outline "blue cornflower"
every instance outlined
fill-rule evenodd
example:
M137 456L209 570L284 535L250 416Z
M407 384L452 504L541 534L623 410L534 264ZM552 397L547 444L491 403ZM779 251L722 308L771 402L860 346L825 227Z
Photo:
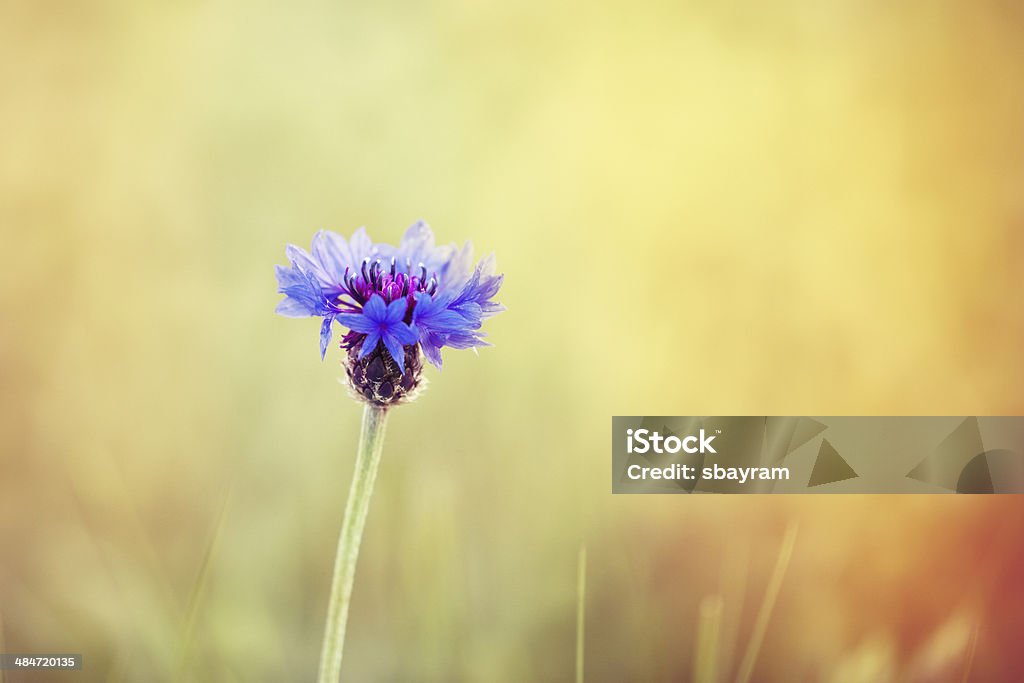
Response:
M346 369L354 390L367 401L388 406L408 397L420 382L420 353L437 368L442 366L441 349L447 347L462 349L489 345L480 330L483 320L505 309L494 300L504 276L494 273L494 259L489 256L472 268L472 248L468 243L460 248L455 245L436 247L431 228L421 221L409 227L398 246L374 243L362 227L347 241L335 232L321 231L314 236L310 251L289 244L285 251L291 266L276 266L279 292L286 296L277 306L277 313L290 317L321 317L320 350L323 357L330 342L335 321L348 329L340 344L347 350Z

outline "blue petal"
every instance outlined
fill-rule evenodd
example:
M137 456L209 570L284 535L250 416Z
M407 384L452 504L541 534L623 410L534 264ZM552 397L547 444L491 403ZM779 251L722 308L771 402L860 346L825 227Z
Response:
M297 285L304 285L306 282L306 278L298 269L287 266L275 265L275 274L279 287L278 291L283 293L284 288Z
M382 323L386 322L388 310L383 298L378 294L373 294L363 308L363 313L368 319L377 323Z
M482 339L483 334L478 332L472 333L456 333L446 336L445 341L445 346L458 349L463 349L486 346L492 345Z
M332 315L324 318L321 328L320 339L320 348L322 359L323 360L332 336L332 326L334 319Z
M437 340L435 335L425 335L420 342L420 346L425 356L429 362L439 369L442 367L442 361L440 348L443 344L443 339Z
M433 332L438 332L442 333L473 329L479 325L475 325L453 311L441 311L417 322L417 324L426 328Z
M448 299L443 297L433 298L429 295L421 292L415 295L416 304L413 310L413 324L435 331L444 331L467 327L461 317L455 313L447 310Z
M419 292L414 295L415 305L413 311L413 319L415 320L420 317L426 317L434 313L442 302L439 300L424 292Z
M290 262L304 272L311 272L322 271L322 268L312 256L302 248L288 243L285 250L286 255Z
M491 274L494 269L494 259L492 255L484 259L478 264L473 273L456 298L454 303L462 303L468 301L473 301L481 304L495 295L503 282L504 276Z
M316 310L307 302L288 297L278 303L275 309L275 313L287 317L296 318L313 316L317 315Z
M343 313L336 316L340 324L358 333L367 334L379 328L379 324L372 321L360 313Z
M431 229L427 223L422 220L418 220L407 229L402 238L399 245L399 253L405 256L420 256L418 260L422 261L424 256L429 256L434 247L434 236Z
M311 274L303 272L296 268L289 269L278 266L276 270L280 286L278 290L295 303L279 303L276 310L281 314L290 317L294 317L302 315L326 315L332 313L334 309L324 297L320 285L315 277Z
M363 341L357 358L361 359L376 348L381 338L381 335L378 329L375 329L367 334L366 338Z
M378 247L374 244L364 228L361 227L355 231L348 244L349 252L349 265L355 269L359 268L365 258L371 258L379 251Z
M471 327L479 327L482 320L482 309L480 305L474 302L470 301L452 307L453 312L460 316Z
M438 295L444 295L451 298L461 290L473 271L473 263L472 259L473 249L472 244L467 241L462 248L452 247L443 264L437 270L439 276L440 284Z
M344 277L345 268L354 266L350 260L348 245L339 234L329 231L322 230L317 232L312 241L312 256L330 277L333 283L341 283Z
M333 298L345 292L341 284L343 271L336 272L336 264L329 254L325 245L325 231L321 231L314 237L313 244L314 253L312 256L301 248L290 244L286 248L286 255L291 262L294 269L306 275L311 275L325 292ZM340 237L334 235L335 239L343 241Z
M393 324L401 321L404 317L407 309L408 303L404 297L393 301L389 304L387 306L386 314L384 319L384 323L389 324Z
M402 344L407 345L415 344L419 338L419 332L411 326L401 322L389 327L387 333L396 337Z
M426 268L429 277L435 273L443 280L443 276L457 251L453 245L436 247L433 233L428 225L421 219L408 228L401 241L399 246L386 256L395 258L397 268L402 272L419 275L422 266Z
M488 302L481 305L482 315L483 318L489 318L508 309L504 305L494 302Z
M400 374L404 374L404 346L397 336L389 331L382 334L382 339L387 350L398 365L400 369Z

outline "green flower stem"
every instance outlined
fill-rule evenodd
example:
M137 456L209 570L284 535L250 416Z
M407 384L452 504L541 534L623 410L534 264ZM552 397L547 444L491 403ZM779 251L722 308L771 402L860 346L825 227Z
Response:
M318 683L339 683L347 618L361 539L381 456L386 424L387 409L367 404L364 411L354 473L339 538L319 669Z

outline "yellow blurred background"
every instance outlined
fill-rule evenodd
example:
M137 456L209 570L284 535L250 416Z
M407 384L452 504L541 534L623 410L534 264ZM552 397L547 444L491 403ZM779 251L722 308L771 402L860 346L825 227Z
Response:
M319 361L316 322L278 318L273 265L323 227L394 242L416 218L428 220L441 242L472 240L480 253L496 252L508 311L487 324L495 349L448 355L421 400L393 412L356 583L344 668L349 681L568 681L574 675L576 552L588 546L586 681L691 681L701 599L720 595L738 646L722 666L732 672L750 633L787 524L799 523L796 545L755 669L755 681L957 680L975 639L971 681L1011 681L1024 675L1024 594L1013 574L1023 561L1024 507L1016 497L614 497L609 493L610 417L616 414L1022 414L1024 369L1024 7L1015 2L620 2L435 3L11 1L0 7L0 220L6 257L0 272L0 652L83 652L86 669L55 681L300 681L314 678L338 527L351 474L360 409L345 396L337 348ZM7 671L7 681L44 679Z

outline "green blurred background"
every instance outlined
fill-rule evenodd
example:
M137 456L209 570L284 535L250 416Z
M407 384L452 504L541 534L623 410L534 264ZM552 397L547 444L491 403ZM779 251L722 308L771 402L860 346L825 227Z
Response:
M506 272L505 312L487 325L496 348L452 354L418 403L394 411L358 574L344 667L350 681L572 681L577 549L588 546L587 681L691 681L700 600L719 594L738 645L722 666L733 669L748 638L787 524L799 523L796 545L755 671L755 681L957 680L976 633L972 681L1010 681L1024 675L1024 592L1014 575L1023 561L1024 506L1017 497L612 497L609 476L611 414L1022 414L1024 368L1024 8L1017 2L532 2L510 3L9 1L0 6L0 218L5 256L0 275L0 650L84 652L87 668L52 680L302 681L314 678L336 539L352 468L360 411L345 395L337 348L319 361L316 321L277 318L274 270L288 241L303 245L322 227L394 242L417 217L430 221L441 242L471 240Z

